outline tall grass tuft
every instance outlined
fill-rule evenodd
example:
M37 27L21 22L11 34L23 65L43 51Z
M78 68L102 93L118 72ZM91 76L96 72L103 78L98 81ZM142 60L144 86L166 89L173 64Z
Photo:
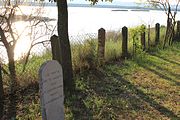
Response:
M106 33L105 49L105 60L106 62L112 60L116 60L120 57L122 52L121 48L122 40L122 36L120 31L109 31L107 32Z
M97 39L88 39L72 43L71 46L72 56L72 60L73 68L74 72L80 72L87 69L95 68L100 65L98 65L97 55L98 41ZM27 84L38 80L38 71L42 63L48 60L52 59L51 49L48 49L40 55L31 55L30 60L29 60L24 73L22 73L23 63L24 65L24 59L17 61L16 66L16 70L18 77L19 83L23 84ZM109 31L106 33L105 52L105 62L116 60L120 58L122 53L122 35L120 30L118 31ZM140 33L142 30L142 26L137 26L139 27L130 28L128 34L128 51L131 56L133 53L134 45L136 44L136 53L134 54L139 54L138 51L139 50L138 47L141 48L140 39ZM166 28L165 26L161 26L160 33L160 44L157 48L159 49L163 43ZM153 46L155 42L155 29L151 27L150 32L150 45ZM8 80L8 76L4 75L4 82L7 87L9 83ZM146 46L147 44L147 28L146 31ZM155 50L155 48L151 47L150 46L151 50ZM7 69L7 66L3 68ZM134 41L135 43L132 42Z
M25 71L23 71L24 64L25 60L23 59L22 58L19 62L18 60L16 66L17 77L18 75L18 80L20 84L21 85L25 85L29 83L31 83L37 81L39 69L43 62L48 61L46 60L51 60L52 58L51 50L50 49L46 49L48 50L44 50L46 51L40 55L38 55L34 54L30 56L30 60L28 62L26 66Z
M82 42L77 42L71 45L72 57L72 62L74 71L81 71L85 69L89 69L95 67L97 63L96 60L97 62L97 40L95 39L88 39L90 40L86 40Z

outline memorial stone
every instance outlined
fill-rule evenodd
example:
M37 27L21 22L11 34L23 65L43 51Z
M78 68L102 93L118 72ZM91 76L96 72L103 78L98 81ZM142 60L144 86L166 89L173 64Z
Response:
M46 62L41 66L39 73L40 80L39 87L40 85L40 90L41 108L42 110L42 119L45 120L64 120L64 102L63 85L63 79L62 66L55 60L51 60Z

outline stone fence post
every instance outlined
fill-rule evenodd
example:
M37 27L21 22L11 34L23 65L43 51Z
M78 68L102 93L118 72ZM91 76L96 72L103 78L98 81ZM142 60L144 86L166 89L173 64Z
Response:
M98 60L100 64L103 64L105 59L105 38L106 40L105 36L106 32L104 28L100 28L98 31Z
M148 26L148 49L150 49L150 44L151 38L150 37L151 29L149 24Z
M160 24L158 23L156 23L155 28L155 45L158 45L160 41Z
M145 51L146 47L146 41L145 37L145 33L144 30L141 34L141 43L143 51Z
M60 43L58 37L59 36L54 35L53 36L52 35L50 39L51 43L52 55L52 59L55 60L57 60L61 65L62 61L61 56L62 56L61 54Z
M177 21L177 29L176 36L176 40L180 42L180 21Z
M124 59L128 57L128 29L125 25L122 29L122 58Z

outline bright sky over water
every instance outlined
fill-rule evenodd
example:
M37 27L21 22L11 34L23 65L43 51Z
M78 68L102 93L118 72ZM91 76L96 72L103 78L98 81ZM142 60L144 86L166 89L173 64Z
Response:
M113 0L112 2L114 3L115 2L135 2L139 0ZM88 1L84 0L68 0L68 2L72 3L70 2L80 3L84 3L84 2L88 3ZM101 2L101 1L100 0L100 2Z
M131 5L139 0L112 0L112 2L109 2L105 0L103 0L103 2L100 0L99 1L97 4L106 5L123 5L127 6L128 4L125 3L132 3L128 5ZM75 4L89 4L91 3L87 0L68 0L68 3Z
M121 4L122 6L122 3L133 3L137 2L135 3L140 2L147 2L147 0L112 0L112 5L113 3L117 5ZM68 0L68 3L76 3L87 4L91 3L87 0ZM172 3L174 5L175 4L176 5L179 0L169 0L171 5ZM107 4L111 2L105 2L107 0L103 0L104 2L103 2L100 0L99 0L98 4L99 3Z
M137 0L114 0L114 1L127 2L133 2Z

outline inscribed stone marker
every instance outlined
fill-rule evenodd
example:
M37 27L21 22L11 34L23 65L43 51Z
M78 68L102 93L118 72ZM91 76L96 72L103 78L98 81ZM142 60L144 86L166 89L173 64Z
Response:
M62 68L60 64L55 60L51 60L46 62L41 66L39 73L40 77L40 85L39 83L40 89L40 93L42 112L42 119L45 120L64 120L64 103L63 86L63 77Z

